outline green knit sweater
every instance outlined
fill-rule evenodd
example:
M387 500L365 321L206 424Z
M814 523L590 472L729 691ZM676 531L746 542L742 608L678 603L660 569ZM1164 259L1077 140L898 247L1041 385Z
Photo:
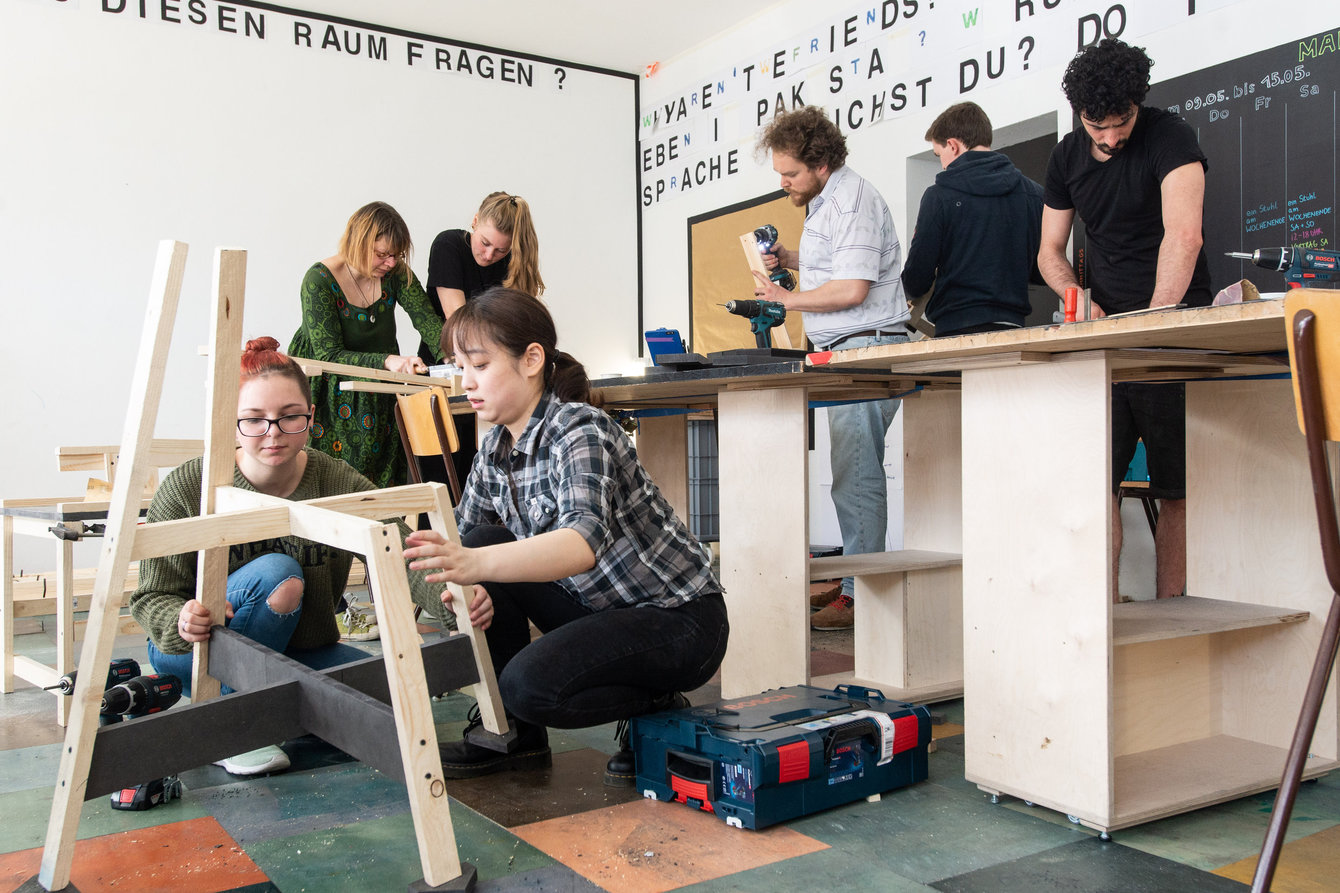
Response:
M261 555L282 551L298 560L304 575L303 610L290 642L291 648L308 649L331 644L340 639L334 610L346 587L353 554L293 535L230 546L227 572L231 573ZM137 589L130 601L130 612L160 650L170 654L186 653L192 646L180 637L177 622L182 605L196 594L197 554L193 552L141 561ZM157 489L145 518L151 523L199 516L203 458L190 460L169 473ZM303 478L288 499L295 501L373 490L375 486L346 463L307 447L307 463ZM413 601L450 628L455 628L454 616L439 601L445 585L427 583L422 572L408 572ZM233 486L255 492L255 488L235 469ZM403 537L410 529L397 519Z

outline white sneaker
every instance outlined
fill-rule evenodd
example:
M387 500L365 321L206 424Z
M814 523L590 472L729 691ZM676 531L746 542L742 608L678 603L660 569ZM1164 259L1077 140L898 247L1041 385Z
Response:
M280 772L289 768L291 763L285 752L278 746L270 745L255 750L216 761L214 764L223 768L230 774L241 776L250 776Z
M370 641L379 639L379 629L374 615L355 605L352 601L348 601L344 612L336 616L336 622L342 639L350 641Z

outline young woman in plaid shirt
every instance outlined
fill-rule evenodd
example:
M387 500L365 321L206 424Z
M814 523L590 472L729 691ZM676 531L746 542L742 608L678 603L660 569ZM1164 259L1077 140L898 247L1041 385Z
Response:
M471 406L480 418L492 424L473 463L456 516L463 539L458 546L429 531L416 532L405 540L412 570L430 570L428 581L474 585L470 613L474 626L485 630L504 705L519 734L518 747L506 755L461 740L441 746L446 777L472 777L502 770L543 767L551 763L546 727L575 728L597 725L689 703L678 693L700 687L716 672L726 648L728 625L721 587L710 568L710 551L692 536L640 464L631 441L615 421L590 403L590 384L582 364L557 349L554 321L540 300L514 289L492 288L457 310L443 331L443 353L454 353ZM635 774L625 731L607 768L606 784L633 784ZM545 634L531 643L530 622Z

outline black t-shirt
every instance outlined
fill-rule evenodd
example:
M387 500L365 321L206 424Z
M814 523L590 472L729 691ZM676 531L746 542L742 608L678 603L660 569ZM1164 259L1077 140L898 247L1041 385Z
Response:
M1154 107L1141 107L1127 146L1104 162L1091 157L1091 140L1082 127L1065 136L1051 154L1043 200L1049 208L1075 211L1085 225L1085 285L1092 289L1093 300L1108 314L1148 308L1155 287L1159 251L1163 236L1161 182L1172 171L1194 161L1209 167L1192 128L1178 116ZM1206 257L1202 247L1183 303L1189 306L1208 306L1213 299Z
M462 290L467 301L488 288L503 283L508 273L510 254L488 267L480 267L471 253L470 233L464 230L454 229L441 232L434 240L430 250L428 272L424 287L433 304L445 319L445 315L437 291L438 287ZM426 351L427 345L421 343L420 358L427 356L426 363L433 364L430 352Z

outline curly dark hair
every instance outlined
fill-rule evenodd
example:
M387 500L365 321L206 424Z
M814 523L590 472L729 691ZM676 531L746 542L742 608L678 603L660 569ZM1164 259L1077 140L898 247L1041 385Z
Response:
M777 115L766 127L758 139L758 150L778 151L792 156L811 169L826 165L831 173L844 165L847 155L846 139L836 125L821 108L810 106L804 107Z
M1149 91L1152 60L1142 48L1134 47L1114 38L1107 38L1076 55L1068 66L1062 81L1062 88L1074 112L1093 121L1101 121L1113 115L1125 115L1132 104L1140 106Z

